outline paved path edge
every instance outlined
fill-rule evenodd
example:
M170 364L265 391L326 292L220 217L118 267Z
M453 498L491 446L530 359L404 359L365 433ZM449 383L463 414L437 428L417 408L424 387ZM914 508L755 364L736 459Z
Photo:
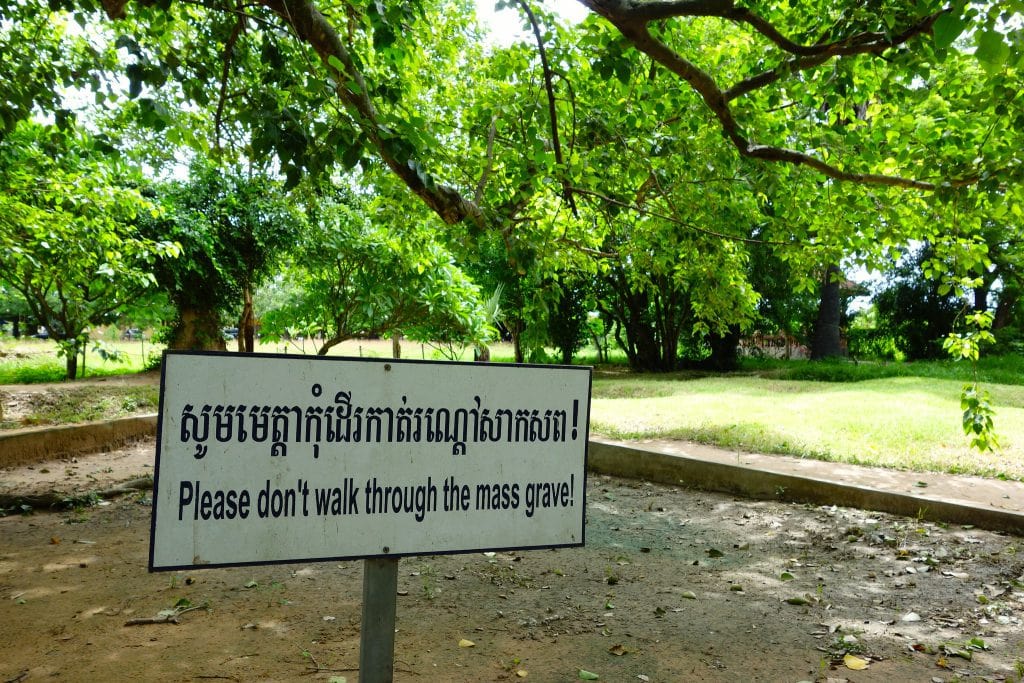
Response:
M679 442L632 443L593 439L588 448L588 469L592 472L724 493L755 499L842 506L885 512L936 522L963 524L1024 536L1024 511L1010 508L1024 495L1024 484L942 474L927 475L881 471L871 468L806 461L793 462L793 457L732 453L735 463L712 459L706 454L713 449L696 446L701 455L671 452ZM903 492L895 489L900 486L915 486L921 477L954 483L945 490ZM806 475L785 470L801 467L814 471ZM864 481L883 480L884 486L865 485ZM765 460L771 460L775 468L765 466ZM756 467L746 463L752 459L757 462ZM851 481L840 481L837 477L845 477Z
M63 459L86 454L112 450L141 439L153 437L156 433L157 416L152 414L78 424L24 429L0 434L0 467L8 467L26 465L49 459Z

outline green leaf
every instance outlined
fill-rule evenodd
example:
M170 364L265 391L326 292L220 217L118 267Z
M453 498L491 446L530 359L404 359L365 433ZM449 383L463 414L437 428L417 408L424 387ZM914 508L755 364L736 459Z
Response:
M599 675L595 673L582 669L578 670L578 680L599 680Z
M963 17L958 16L951 13L944 13L933 23L933 38L937 47L942 48L948 48L964 30L967 24Z
M1003 40L1002 34L994 30L988 30L978 34L976 41L977 45L975 56L989 72L989 67L1000 67L1005 64L1010 54L1010 48Z
M340 72L345 72L345 66L338 57L332 54L328 56L327 60L329 65Z

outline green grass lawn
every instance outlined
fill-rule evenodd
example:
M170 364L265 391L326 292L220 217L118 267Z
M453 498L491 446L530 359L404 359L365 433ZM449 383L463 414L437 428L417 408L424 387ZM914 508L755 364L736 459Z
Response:
M961 414L959 398L963 380L901 376L842 383L743 376L692 377L675 375L594 379L591 433L622 439L653 438L688 439L742 450L793 455L833 461L910 470L961 473L1024 479L1024 385L986 384L997 410L996 425L1003 450L982 455L970 449L960 427Z
M949 362L909 363L830 363L747 361L736 374L679 373L636 376L620 365L597 370L593 384L592 433L621 439L658 438L686 439L737 449L899 469L961 473L1024 480L1024 357L1006 356L985 358L977 370L996 407L996 428L1002 449L994 453L972 452L961 429L960 390L974 372L970 365ZM62 380L63 366L51 341L0 341L0 384ZM151 343L107 341L125 355L124 363L111 363L90 352L86 364L87 376L139 372L161 347ZM391 343L386 340L352 340L332 349L331 355L358 357L391 357ZM315 343L295 341L261 345L259 351L274 353L315 353ZM413 359L440 359L445 356L431 346L405 340L401 355ZM511 361L513 351L507 343L492 346L492 360ZM462 359L472 360L472 349L466 349Z
M49 340L25 339L15 340L9 337L0 339L0 384L17 384L62 381L65 375L65 360L57 356L57 344ZM158 356L163 347L146 341L105 341L106 349L117 351L121 359L117 362L105 360L95 352L90 344L85 357L85 377L93 377L135 373L144 370L151 357ZM81 357L79 363L79 374L83 370Z

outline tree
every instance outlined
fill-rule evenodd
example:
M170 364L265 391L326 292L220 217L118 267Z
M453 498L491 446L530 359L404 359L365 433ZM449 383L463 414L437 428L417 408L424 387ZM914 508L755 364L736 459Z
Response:
M416 231L421 239L400 239L399 231L386 227L403 212L400 203L389 208L386 201L370 200L360 193L337 190L334 196L320 196L314 200L308 227L286 278L285 290L293 292L291 298L279 308L264 315L264 331L277 338L293 331L320 339L317 354L324 355L341 342L358 337L375 337L398 333L417 341L450 344L485 343L494 332L484 314L480 291L454 263L450 254L423 230L407 223L405 229Z
M176 181L154 187L152 191L166 209L161 217L147 224L146 231L152 236L176 241L183 248L180 259L160 263L154 271L157 282L169 295L176 309L176 319L171 326L169 348L223 350L222 315L239 315L239 350L252 352L254 345L253 291L262 284L295 241L302 223L301 214L283 194L278 184L264 176L244 174L198 163L193 166L189 181Z
M725 334L731 325L746 325L752 317L758 294L746 283L744 274L745 252L708 235L695 240L685 234L685 228L675 225L665 226L654 218L629 226L622 220L612 243L606 246L621 253L621 260L602 273L597 306L614 321L616 340L625 352L631 368L644 371L672 371L680 366L680 344L682 340L699 340L710 332Z
M65 358L67 379L76 379L78 354L84 350L90 325L104 324L154 284L150 271L164 258L179 253L172 241L139 238L134 226L141 217L155 213L155 208L127 183L137 178L137 172L122 165L115 153L90 136L73 129L63 130L22 121L0 143L0 184L6 189L0 196L0 278L5 286L19 294L34 320L45 326Z
M520 243L514 234L491 232L480 235L459 250L467 275L486 292L501 291L500 318L496 321L502 337L512 342L514 362L521 363L542 349L548 337L539 312L543 309L541 290L542 269L533 250Z
M979 278L978 286L973 288L973 307L975 311L993 310L993 330L1001 330L1012 324L1016 316L1024 286L1024 237L1017 226L1013 225L1014 220L1004 214L998 219L994 218L995 211L991 211L983 221L980 235L985 244L988 258L987 263L980 264L973 274Z
M58 128L63 129L75 122L76 113L70 109L64 99L64 89L76 86L98 90L104 86L101 74L118 63L115 49L103 49L81 32L70 28L69 16L51 12L42 4L26 0L9 0L0 7L0 53L5 56L0 62L0 142L20 123L41 111L51 113Z
M1012 115L1017 51L1008 29L1020 2L981 4L881 0L868 10L829 2L761 3L754 10L729 2L582 0L595 14L576 30L567 30L527 1L517 3L535 42L488 54L486 82L471 76L481 54L460 3L428 0L386 7L378 3L349 5L343 13L324 15L313 0L263 0L241 12L227 2L198 8L174 2L130 5L124 0L106 0L102 5L117 29L116 41L129 51L130 93L141 102L152 124L174 130L174 114L184 102L213 108L215 139L247 145L251 158L275 154L292 183L303 173L377 160L448 224L462 221L507 233L528 209L570 210L580 233L595 227L579 211L579 198L603 192L604 172L578 156L593 145L579 145L604 118L647 129L647 137L688 138L700 118L717 126L718 154L778 163L807 173L778 173L785 184L801 175L830 180L931 192L946 186L988 185L996 191L1020 172L1020 126ZM609 98L577 97L588 87L599 89L642 89L652 98L635 98L626 118L609 111ZM854 222L832 234L847 249L871 249L880 242ZM97 0L58 0L87 22ZM696 166L678 162L658 183L665 188ZM563 242L591 248L602 240L579 239L575 231ZM822 244L822 236L796 232L790 241ZM685 103L700 114L675 117L670 106ZM627 210L643 210L633 196L614 198ZM889 229L919 239L921 225ZM814 184L800 182L798 196L813 191ZM952 132L943 122L956 119Z
M568 274L562 274L558 281L552 282L555 300L548 310L547 319L548 333L552 343L560 352L561 364L571 365L574 354L584 346L589 336L588 323L592 300L589 281Z
M814 290L800 286L804 280L796 269L797 265L783 257L785 252L780 253L771 245L761 242L755 242L749 246L748 280L759 295L753 329L766 334L782 334L788 338L793 337L801 343L809 342L816 312L820 304L820 298Z

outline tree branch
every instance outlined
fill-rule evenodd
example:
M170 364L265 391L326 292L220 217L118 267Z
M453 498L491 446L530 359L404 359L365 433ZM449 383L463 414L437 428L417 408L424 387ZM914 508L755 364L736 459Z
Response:
M310 45L318 55L335 82L335 92L365 133L385 164L446 223L453 224L467 219L483 226L485 219L480 207L465 198L454 188L436 183L425 173L418 160L401 151L398 145L394 144L394 135L381 124L377 110L369 96L369 90L362 75L334 27L313 5L312 0L259 0L262 4L275 13L294 30L299 39Z
M788 148L753 143L747 139L735 118L725 94L711 76L652 36L645 25L636 25L632 21L617 26L624 36L639 50L652 58L688 83L701 97L705 104L718 119L725 134L742 156L757 159L808 167L832 179L860 183L932 191L936 190L944 184L883 174L849 172L811 155ZM950 182L953 186L966 186L978 181L972 177ZM580 0L587 4L594 0Z
M904 43L916 36L929 31L939 16L951 10L945 9L923 18L900 33L888 39L883 33L864 31L833 42L819 42L809 45L798 43L784 35L770 22L748 8L736 6L734 0L659 0L651 2L632 0L578 0L581 4L607 19L617 26L628 24L637 26L672 18L695 17L716 17L748 26L785 52L800 56L831 55L853 49L858 52L873 52Z
M915 37L931 30L933 24L942 12L929 16L888 40L883 34L863 33L831 44L806 47L790 44L782 38L784 43L791 45L793 49L789 49L782 43L774 41L777 46L800 56L789 60L774 68L747 78L729 88L725 93L726 100L731 100L774 82L790 73L815 67L837 56L851 56L861 54L879 54L886 50L903 44Z
M246 19L246 14L239 9L236 22L229 37L224 46L222 68L218 100L214 122L214 149L220 150L220 138L224 108L226 103L229 72L235 45L245 27Z
M489 179L493 164L493 152L496 129L497 115L494 115L488 127L488 131L485 166L481 173L474 195L474 203L478 205L481 203L486 185Z
M578 0L582 4L611 22L634 47L685 81L694 89L718 120L725 134L743 157L807 167L831 179L866 184L932 191L944 186L969 186L979 181L977 175L941 183L882 174L849 172L812 155L787 148L754 143L745 136L729 105L731 99L778 80L784 72L783 67L763 73L741 82L727 92L722 90L714 78L652 35L647 26L651 21L675 17L716 17L748 24L783 50L800 55L792 64L807 69L834 56L875 52L903 43L930 30L936 19L946 10L928 16L888 40L879 34L864 32L840 41L802 46L784 37L769 23L749 10L735 7L730 0L667 0L651 2L639 2L635 0Z
M553 77L544 43L536 17L526 0L517 0L526 15L530 23L535 37L542 66L545 88L547 95L552 144L556 162L559 166L561 171L564 167L564 160L559 135L556 101L553 86ZM564 196L572 211L574 217L579 218L579 213L568 181L563 179L562 183Z

